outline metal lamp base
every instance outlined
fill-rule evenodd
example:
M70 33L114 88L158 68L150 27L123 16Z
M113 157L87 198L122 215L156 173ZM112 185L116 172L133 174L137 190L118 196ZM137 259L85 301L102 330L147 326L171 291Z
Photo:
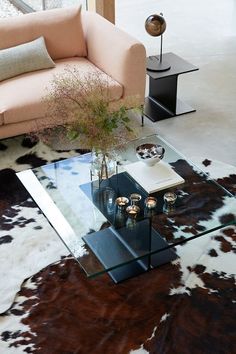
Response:
M158 57L156 56L151 56L147 58L147 60L146 64L147 70L158 72L163 72L168 70L172 67L171 66L168 62L164 61L160 61Z

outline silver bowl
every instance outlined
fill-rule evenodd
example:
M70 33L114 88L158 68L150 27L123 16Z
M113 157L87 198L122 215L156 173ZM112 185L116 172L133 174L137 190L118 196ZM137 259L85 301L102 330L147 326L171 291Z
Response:
M164 157L165 150L161 145L150 143L144 143L146 144L139 145L136 149L136 155L140 161L144 162L146 165L150 166L150 167L155 165L158 162Z

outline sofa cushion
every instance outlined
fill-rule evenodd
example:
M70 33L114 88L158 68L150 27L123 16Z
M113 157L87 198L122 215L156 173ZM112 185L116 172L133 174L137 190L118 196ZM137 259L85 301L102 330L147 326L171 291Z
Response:
M99 69L86 59L84 58L68 58L55 61L56 67L52 69L47 69L23 74L14 78L3 81L0 84L0 117L3 113L4 124L6 124L40 118L45 116L47 109L47 107L43 99L50 89L52 80L54 75L64 72L65 67L69 65L78 66L81 73L81 75L92 72ZM109 95L111 102L121 98L123 93L123 87L117 82L109 77L105 74L103 74L105 79L108 80L109 86Z
M6 49L0 50L0 81L16 76L20 74L37 70L55 67L55 64L49 55L47 51L43 37L42 37L30 42L13 47Z
M87 56L85 41L81 21L81 7L72 7L65 9L56 9L32 13L16 17L12 21L12 18L0 19L0 49L4 49L31 41L42 36L44 37L47 49L51 57L55 59L67 58L77 56Z

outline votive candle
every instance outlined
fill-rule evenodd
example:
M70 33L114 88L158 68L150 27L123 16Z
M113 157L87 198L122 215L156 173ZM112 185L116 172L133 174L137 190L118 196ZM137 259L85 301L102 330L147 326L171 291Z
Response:
M154 197L147 197L145 200L145 205L148 209L152 209L156 207L157 201L158 200Z
M129 203L129 199L126 197L119 197L116 199L116 203L118 207L118 208L122 209Z
M139 212L140 212L140 208L136 205L131 205L127 207L126 210L126 211L130 217L136 217Z

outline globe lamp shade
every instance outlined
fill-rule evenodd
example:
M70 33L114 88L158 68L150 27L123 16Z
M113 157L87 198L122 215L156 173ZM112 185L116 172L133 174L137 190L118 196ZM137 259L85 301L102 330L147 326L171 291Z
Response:
M145 24L145 28L148 34L149 34L152 36L159 36L165 32L166 28L166 22L164 18L160 15L154 14L155 15L151 15L146 19Z
M155 37L161 36L160 56L151 56L147 58L147 69L151 71L155 71L160 72L169 70L171 68L170 64L162 60L162 45L163 39L162 34L165 32L166 28L166 22L162 14L158 15L159 14L153 14L155 15L151 15L146 19L145 24L145 28L148 34Z

